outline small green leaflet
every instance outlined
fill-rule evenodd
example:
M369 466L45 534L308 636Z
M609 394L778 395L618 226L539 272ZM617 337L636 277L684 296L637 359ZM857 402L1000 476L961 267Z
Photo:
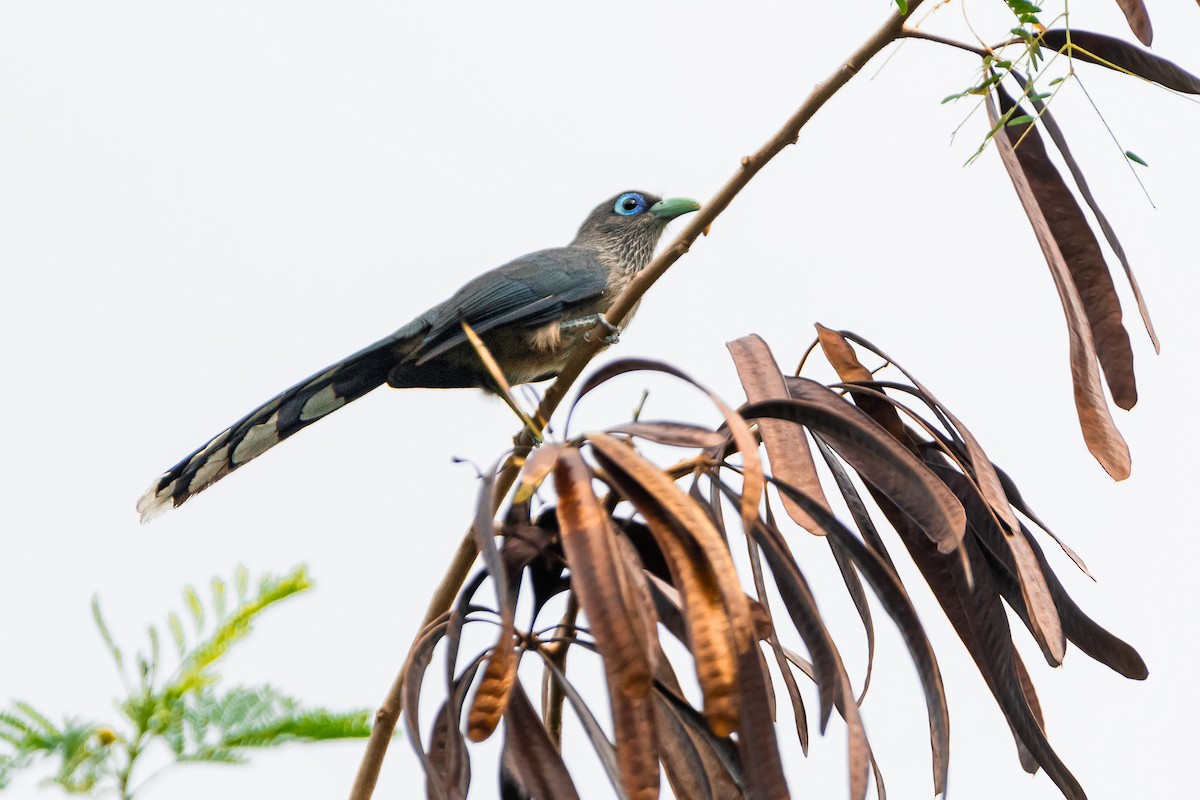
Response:
M1148 163L1140 157L1131 151L1126 150L1124 154L1129 160L1134 162L1140 165L1148 167Z

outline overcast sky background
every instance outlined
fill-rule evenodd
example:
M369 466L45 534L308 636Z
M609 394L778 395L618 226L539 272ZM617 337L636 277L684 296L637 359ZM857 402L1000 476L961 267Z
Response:
M0 604L0 703L19 697L52 714L111 719L116 678L87 608L98 592L117 638L132 650L179 600L179 589L246 563L255 574L308 564L319 588L271 613L227 662L231 683L271 682L312 703L348 709L380 702L472 512L474 473L451 456L492 463L517 427L504 406L475 392L377 391L148 527L139 526L133 503L155 476L261 401L404 323L478 273L528 251L566 242L596 202L628 187L705 199L881 21L886 2L421 4L386 2L10 2L0 5L0 345L5 373ZM1050 562L1088 613L1139 648L1151 668L1148 683L1127 682L1072 648L1063 669L1048 668L1022 628L1016 636L1040 692L1053 745L1094 799L1185 794L1195 737L1195 434L1197 141L1200 109L1194 101L1085 64L1079 74L1122 144L1152 165L1138 172L1158 208L1152 208L1078 86L1067 86L1053 107L1138 273L1164 345L1155 357L1120 279L1142 396L1133 413L1114 412L1134 456L1133 477L1115 485L1085 451L1073 411L1063 318L1046 265L994 150L964 168L989 126L975 102L938 103L973 82L978 62L969 54L912 41L872 63L740 197L647 298L636 321L604 359L635 355L667 359L736 402L740 391L723 343L756 331L789 369L811 340L813 321L857 331L896 355L966 422L1046 521L1084 556L1099 582L1093 585L1050 545ZM1003 717L916 571L901 555L902 570L939 655L951 709L951 791L960 798L1058 798L1050 779L1022 773ZM361 744L282 748L240 768L180 767L150 785L143 800L254 796L343 797L353 779ZM927 727L915 673L890 621L878 615L879 659L864 719L893 797L930 796ZM831 558L796 535L797 550L858 684L866 648ZM698 422L716 423L711 407L665 382L633 377L584 407L579 428L624 420L645 385L653 386L646 417L670 416L678 403ZM835 721L807 758L788 757L796 796L845 797L845 730ZM1154 3L1155 51L1199 71L1200 8ZM395 741L376 796L416 797L424 784L407 741ZM1115 3L1073 3L1075 27L1129 35ZM976 30L995 41L1012 25L999 0L965 3ZM965 36L958 2L925 23L933 31ZM589 755L581 755L584 797L611 796ZM496 796L487 750L476 763L477 797ZM9 790L16 797L55 796L33 772Z

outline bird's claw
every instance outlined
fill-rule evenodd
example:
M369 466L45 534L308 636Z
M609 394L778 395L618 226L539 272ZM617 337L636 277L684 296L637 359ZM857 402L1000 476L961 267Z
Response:
M602 314L595 314L595 322L606 328L610 332L602 340L607 347L615 344L619 341L620 335L620 328L612 323ZM583 337L585 341L591 341L591 330L588 330Z

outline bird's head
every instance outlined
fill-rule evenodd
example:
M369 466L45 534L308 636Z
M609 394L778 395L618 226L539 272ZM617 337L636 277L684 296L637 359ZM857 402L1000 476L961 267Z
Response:
M701 207L696 201L685 198L663 199L648 192L626 191L605 201L595 208L583 222L572 245L601 251L629 271L638 271L649 263L655 246L668 223L674 218L697 210Z

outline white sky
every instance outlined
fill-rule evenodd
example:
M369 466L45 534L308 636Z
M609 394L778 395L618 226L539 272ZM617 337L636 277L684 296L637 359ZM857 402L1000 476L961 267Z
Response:
M382 699L471 512L473 473L450 456L491 463L516 429L505 407L474 392L376 391L149 527L138 526L133 502L156 475L268 396L406 322L477 273L530 250L566 242L597 201L629 187L705 200L881 19L887 3L494 4L159 2L9 2L0 7L0 339L8 390L0 396L6 443L0 473L4 579L0 583L0 701L20 697L53 714L111 719L116 679L87 609L97 591L119 640L132 649L178 600L180 588L245 563L257 574L307 562L319 588L271 614L228 662L225 676L234 683L272 682L314 704L372 707ZM1093 585L1053 551L1050 560L1086 611L1139 648L1152 672L1144 685L1124 680L1072 649L1062 670L1048 669L1022 629L1016 634L1047 711L1051 742L1094 799L1184 794L1196 718L1193 567L1198 552L1193 516L1196 293L1196 103L1085 64L1079 72L1122 144L1152 164L1139 172L1158 208L1152 209L1077 86L1068 87L1053 106L1141 278L1165 348L1155 358L1123 286L1142 399L1133 413L1115 412L1135 458L1133 478L1116 486L1085 453L1071 404L1063 320L1045 264L994 151L963 168L988 127L979 108L950 142L972 103L938 104L971 82L977 65L971 55L910 41L877 76L879 59L814 119L799 143L770 165L651 294L613 356L666 358L736 402L739 388L723 342L757 331L790 366L811 340L813 320L859 332L898 356L966 422L1043 517L1083 555L1100 583ZM1049 779L1020 771L1007 728L960 643L903 555L901 561L945 675L952 719L951 789L958 798L1058 798ZM341 744L270 752L243 768L180 767L147 788L144 799L225 796L341 797L349 789L361 745ZM880 656L864 716L893 797L931 795L926 722L914 672L890 622L879 615ZM864 662L861 634L828 554L796 544L857 683ZM796 795L845 797L844 738L835 722L806 759L788 757ZM1200 11L1188 4L1155 4L1156 51L1195 70ZM377 797L415 797L424 783L407 742L396 740ZM592 403L583 425L622 420L647 381L628 380ZM1126 34L1115 3L1076 4L1075 26ZM966 6L978 30L997 39L1009 27L996 0L974 0ZM646 416L672 415L676 390L656 381ZM930 20L931 31L961 31L960 2ZM476 761L477 797L495 796L493 766ZM584 797L608 797L607 784L587 765ZM681 392L699 422L713 422L711 410ZM15 784L10 795L33 798L36 774Z

